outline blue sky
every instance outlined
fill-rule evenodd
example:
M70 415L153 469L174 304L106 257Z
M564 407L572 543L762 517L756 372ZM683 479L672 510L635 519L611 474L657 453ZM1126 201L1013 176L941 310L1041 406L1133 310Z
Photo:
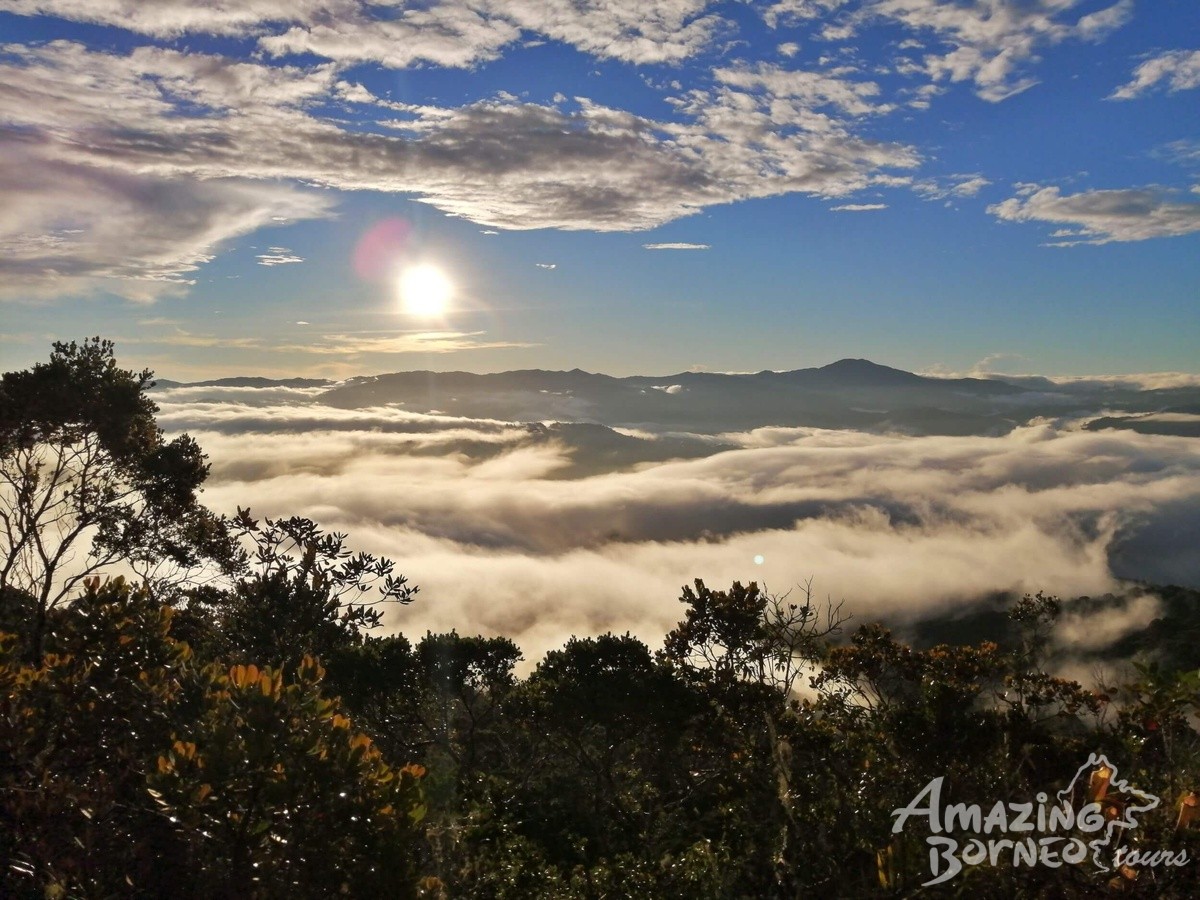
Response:
M117 340L121 360L181 380L237 374L331 376L411 369L582 368L616 374L800 368L855 355L917 371L1081 374L1200 370L1200 5L1188 0L768 0L764 2L525 0L363 3L358 0L257 0L202 4L165 0L5 0L0 3L0 357L7 369L45 358L50 340L99 333ZM439 266L455 289L443 315L407 314L396 291L401 271L421 263Z

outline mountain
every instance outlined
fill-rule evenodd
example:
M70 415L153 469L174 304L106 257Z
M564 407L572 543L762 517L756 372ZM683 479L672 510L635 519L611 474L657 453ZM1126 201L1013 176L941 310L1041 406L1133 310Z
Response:
M1200 387L1189 386L1142 390L1134 383L1100 380L1059 383L1039 377L941 378L924 376L861 359L843 359L822 367L751 373L682 372L668 375L617 377L574 369L569 371L523 370L494 373L411 371L356 377L340 382L311 378L271 379L256 377L225 378L188 384L160 379L156 388L201 387L213 389L282 388L319 390L316 401L343 409L394 405L413 412L515 422L636 428L661 435L675 433L714 435L769 426L847 429L915 435L1000 435L1037 418L1077 422L1086 430L1125 429L1152 434L1200 437ZM622 456L646 451L614 436Z
M553 421L637 427L714 434L766 426L802 426L897 431L919 434L996 434L1008 431L1017 423L1005 401L1028 392L1022 387L991 380L929 378L860 359L845 359L826 366L783 372L766 371L750 374L687 372L661 376L614 377L575 369L570 371L525 370L483 375L460 372L405 372L351 379L321 394L320 401L346 409L398 404L408 410L519 421Z
M154 387L159 390L182 387L214 387L259 388L282 387L293 388L327 387L336 383L328 379L301 378L275 379L252 376L238 376L195 382L181 382L164 379L156 379Z

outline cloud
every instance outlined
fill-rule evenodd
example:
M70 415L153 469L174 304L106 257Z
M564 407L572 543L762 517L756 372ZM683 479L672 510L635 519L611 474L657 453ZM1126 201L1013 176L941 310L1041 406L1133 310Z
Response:
M1018 196L988 207L988 212L1005 221L1021 222L1036 221L1070 226L1070 230L1059 230L1054 236L1062 239L1050 242L1052 246L1070 246L1080 244L1101 244L1180 236L1200 231L1200 201L1174 201L1171 193L1157 188L1114 190L1094 190L1063 196L1057 187L1042 187L1031 185L1023 188Z
M150 2L135 0L9 0L5 11L22 15L44 15L117 27L164 38L191 32L224 35L243 35L255 33L268 24L303 21L338 7L344 9L352 4L326 0L242 0L236 3L214 3L198 4L189 0L157 0Z
M353 358L369 354L446 353L468 350L525 348L537 345L523 342L481 340L485 332L434 331L430 332L405 332L362 334L333 334L325 335L309 344L287 344L273 345L267 348L278 352L324 355Z
M802 22L822 17L846 4L850 0L776 0L761 6L761 13L768 27L775 29L781 26L794 26Z
M1200 166L1200 139L1180 139L1168 143L1153 151L1152 155L1158 158L1164 158L1176 164L1187 167L1195 167Z
M558 264L548 263L535 263L536 267L547 270L552 270L556 268Z
M225 4L198 4L184 0L157 0L151 3L128 0L12 0L6 10L23 15L45 15L118 27L163 39L187 33L256 37L259 48L274 56L309 54L347 64L374 62L397 69L426 64L464 68L494 59L525 32L562 42L594 56L641 64L678 62L703 50L726 23L718 16L703 14L712 0L582 0L442 0L414 5L373 3L362 0L254 0Z
M913 190L929 200L942 200L954 198L972 198L991 182L979 173L950 175L938 178L920 180L913 183Z
M1164 52L1141 63L1134 71L1131 81L1115 90L1108 99L1126 100L1138 97L1165 82L1166 89L1171 93L1200 87L1200 50L1175 50Z
M423 589L418 603L389 617L389 626L420 634L425 628L509 634L534 658L572 634L630 630L654 644L679 619L678 588L698 576L715 586L755 579L780 593L813 575L818 595L843 599L860 622L883 615L899 623L962 608L995 590L1101 594L1118 586L1114 571L1130 577L1200 583L1192 545L1162 536L1195 534L1200 522L1200 464L1188 439L1032 425L998 438L910 438L802 428L773 428L723 436L704 457L623 464L590 475L586 462L605 457L609 432L588 425L577 436L489 420L415 414L395 408L339 410L313 402L318 390L275 389L259 398L252 389L189 388L156 392L165 429L192 432L209 455L214 468L203 499L222 512L250 504L257 515L308 515L332 530L349 531L354 546L395 557L401 570Z
M327 334L313 337L310 342L301 344L258 338L193 333L182 329L177 329L170 334L121 338L122 343L152 345L196 347L233 347L275 353L327 356L351 359L373 354L445 353L469 350L527 348L535 344L505 341L488 341L482 339L486 332L424 331L394 331L342 334ZM296 325L306 325L310 323L299 321Z
M831 207L831 211L849 211L854 212L882 210L888 208L887 204L879 203L874 203L870 204L844 204Z
M1175 372L1139 373L1115 375L1069 376L1053 376L1006 374L979 369L971 373L1000 379L1036 390L1043 389L1076 394L1091 394L1115 390L1159 390L1200 387L1200 374ZM982 367L986 360L977 365Z
M765 62L752 66L744 65L713 70L714 78L720 83L748 91L762 90L775 100L792 101L798 109L810 111L825 107L831 107L850 116L862 116L890 112L894 107L889 104L879 104L874 99L881 93L877 82L853 79L856 70L850 67L838 67L826 71L814 70L786 69Z
M1128 634L1145 628L1160 615L1162 607L1161 601L1153 595L1141 594L1128 599L1126 603L1113 610L1078 612L1069 607L1053 629L1053 641L1063 649L1072 652L1082 650L1102 650Z
M181 178L160 178L48 159L41 151L22 146L22 137L0 133L0 277L0 297L43 297L105 290L138 301L150 301L166 293L177 293L194 283L193 274L233 239L270 224L273 216L282 212L297 220L327 216L332 206L329 197L293 188L238 179L221 179L203 183Z
M649 250L707 250L712 248L709 244L678 242L664 242L662 243L651 243L643 244L643 248Z
M310 54L347 65L373 61L389 68L402 69L424 64L455 68L465 68L497 58L502 48L516 40L521 32L517 25L464 2L451 2L398 10L393 17L377 19L368 4L344 3L345 13L298 24L281 33L265 35L259 39L260 48L275 57Z
M260 254L256 256L259 265L270 267L281 265L292 264L304 262L304 258L296 255L289 249L281 247L271 247L266 254Z
M939 0L877 0L863 4L856 21L879 17L895 22L923 36L927 34L950 49L925 55L922 65L925 73L935 81L973 82L977 95L991 103L1003 100L1036 85L1036 79L1023 73L1026 65L1037 61L1039 49L1071 39L1098 41L1126 23L1133 14L1132 0L1123 0L1072 21L1065 17L1081 5L1081 0L972 0L950 3Z
M491 5L521 28L565 43L594 56L641 64L676 63L701 52L726 25L721 17L702 14L715 3L710 0L548 0L496 0Z
M342 81L335 66L274 66L164 48L140 47L126 54L92 51L77 43L57 41L41 46L7 46L0 59L0 210L0 235L6 290L23 294L82 293L92 286L145 300L179 288L230 239L266 225L331 215L334 197L319 188L403 193L492 229L646 230L719 204L796 193L835 198L901 177L894 172L915 167L921 159L913 148L858 136L853 118L885 112L873 83L856 80L845 69L814 73L767 66L722 68L713 89L673 98L678 120L657 121L580 98L546 106L503 95L457 107L415 106L377 98L360 85ZM383 118L374 131L323 114L331 104L351 104Z

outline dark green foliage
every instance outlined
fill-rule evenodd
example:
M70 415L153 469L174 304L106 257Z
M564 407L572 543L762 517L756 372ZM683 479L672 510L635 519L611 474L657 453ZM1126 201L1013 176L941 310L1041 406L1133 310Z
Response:
M79 599L53 612L53 639L39 667L21 663L10 635L0 635L0 813L0 895L15 896L327 897L347 887L357 895L413 896L416 890L416 826L423 813L416 768L394 770L320 691L321 668L310 658L288 671L204 662L170 636L172 609L117 579L104 585L92 579Z
M233 549L222 523L197 502L197 492L208 471L203 452L186 434L167 443L154 420L156 408L146 395L151 372L134 373L117 367L111 342L97 338L80 343L56 343L50 361L0 377L0 592L13 588L26 592L35 602L35 626L21 636L28 641L27 652L35 662L43 651L47 611L67 597L86 578L119 560L158 582L176 583L203 562L227 563Z

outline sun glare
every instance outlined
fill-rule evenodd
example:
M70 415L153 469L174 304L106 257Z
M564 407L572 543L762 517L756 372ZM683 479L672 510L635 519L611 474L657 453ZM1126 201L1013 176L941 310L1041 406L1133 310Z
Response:
M453 293L453 285L439 267L428 264L422 264L407 268L401 275L399 283L400 298L404 311L412 315L422 317L433 317L443 314L446 310Z

